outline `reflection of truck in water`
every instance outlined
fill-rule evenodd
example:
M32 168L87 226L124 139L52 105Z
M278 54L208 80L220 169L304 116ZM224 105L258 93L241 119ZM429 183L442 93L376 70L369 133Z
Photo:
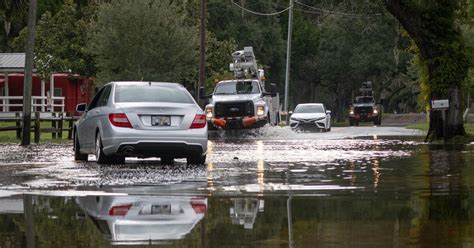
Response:
M376 125L380 125L382 117L382 106L376 102L371 82L364 82L359 90L360 95L355 97L353 103L350 107L349 116L349 122L350 126L358 125L360 121L361 122L372 122Z
M254 128L261 127L268 123L274 125L278 124L279 119L279 115L278 111L279 101L275 85L270 83L270 91L268 92L265 87L265 79L263 69L258 69L252 47L245 47L243 50L232 53L233 61L230 65L230 70L234 72L234 79L221 81L216 86L211 96L205 96L204 88L199 89L201 98L211 98L210 102L205 109L209 129L233 129Z
M234 206L230 208L230 215L232 220L232 224L238 225L242 225L246 229L253 229L256 219L258 212L264 212L264 200L253 198L233 198Z

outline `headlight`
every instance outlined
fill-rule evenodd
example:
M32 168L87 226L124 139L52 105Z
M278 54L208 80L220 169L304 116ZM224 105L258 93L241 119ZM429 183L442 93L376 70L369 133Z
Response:
M351 115L353 115L354 114L354 110L352 108L349 113Z
M212 108L207 108L206 111L206 117L210 119L211 117L212 119L213 115Z
M257 106L257 115L260 116L264 115L265 110L264 112L264 106Z
M373 110L373 114L378 114L378 110L374 108Z

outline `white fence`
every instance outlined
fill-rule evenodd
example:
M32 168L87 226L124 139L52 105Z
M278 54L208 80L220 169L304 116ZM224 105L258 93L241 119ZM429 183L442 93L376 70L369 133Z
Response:
M32 108L32 112L38 111L41 112L64 112L65 105L64 104L65 97L60 97L32 96L32 102L31 104ZM10 107L19 107L20 111L23 106L23 96L0 96L0 108L1 112L8 112L12 111Z

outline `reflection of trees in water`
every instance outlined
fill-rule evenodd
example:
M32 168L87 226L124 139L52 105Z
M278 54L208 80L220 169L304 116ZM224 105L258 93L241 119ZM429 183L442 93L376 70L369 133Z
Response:
M466 188L465 182L474 179L468 169L468 165L472 164L467 156L458 149L442 147L433 146L428 150L429 162L429 169L427 177L429 178L429 191L426 196L428 206L425 214L426 218L421 226L419 243L430 243L442 246L459 247L470 244L471 245L474 240L472 236L474 229L473 219L470 213L469 188Z

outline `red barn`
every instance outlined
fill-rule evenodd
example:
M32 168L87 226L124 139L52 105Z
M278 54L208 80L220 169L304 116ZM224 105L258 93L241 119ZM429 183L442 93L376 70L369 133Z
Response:
M70 113L75 112L75 106L80 103L87 103L90 101L92 82L90 79L81 78L80 76L67 73L53 73L47 78L41 79L37 74L33 74L32 87L33 111L48 112L57 112ZM5 112L18 112L22 110L23 87L24 79L24 63L25 55L20 53L12 54L6 54L0 54L0 111Z

